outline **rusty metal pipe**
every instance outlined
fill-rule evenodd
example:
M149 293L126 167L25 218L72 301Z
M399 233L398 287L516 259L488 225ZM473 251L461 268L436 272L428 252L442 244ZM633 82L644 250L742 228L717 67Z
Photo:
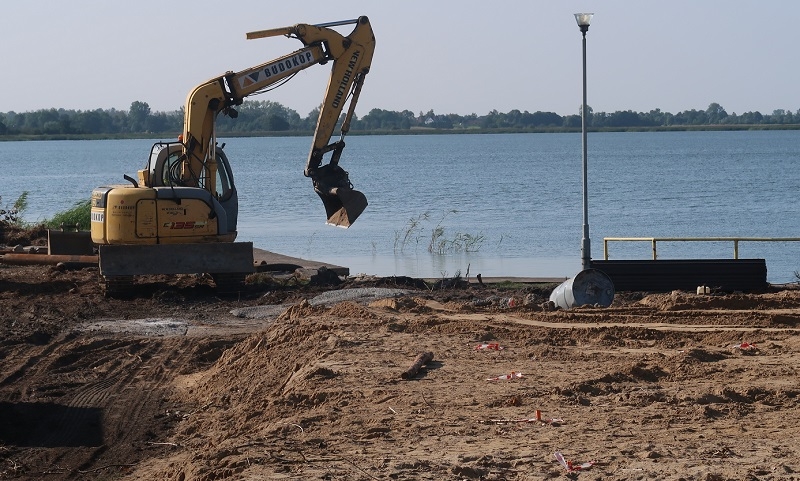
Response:
M95 266L98 265L98 255L57 255L37 254L15 253L6 253L0 257L0 262L11 265L55 265L61 263L69 263L75 265Z

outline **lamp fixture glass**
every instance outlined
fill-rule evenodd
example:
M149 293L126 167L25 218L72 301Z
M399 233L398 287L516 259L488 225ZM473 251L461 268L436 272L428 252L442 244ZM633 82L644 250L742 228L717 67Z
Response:
M592 18L594 14L592 13L576 13L574 15L578 25L581 27L588 27Z

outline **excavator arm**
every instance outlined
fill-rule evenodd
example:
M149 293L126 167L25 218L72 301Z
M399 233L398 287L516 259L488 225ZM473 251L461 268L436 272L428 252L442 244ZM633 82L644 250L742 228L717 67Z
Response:
M370 68L375 44L375 39L368 17L362 16L357 19L316 25L303 24L248 33L247 38L252 39L284 35L301 41L305 47L280 58L237 72L230 72L201 84L192 90L187 97L182 138L184 149L181 160L179 184L187 186L200 187L212 193L216 191L215 122L219 112L236 118L235 106L240 105L245 97L257 93L288 79L300 71L317 64L332 63L331 73L318 118L311 149L304 172L311 179L315 190L323 201L329 224L345 227L349 227L367 206L366 196L352 188L347 173L338 164L363 81ZM338 141L330 142L344 108L348 105ZM353 31L346 37L329 27L355 24ZM330 163L322 165L324 154L332 151Z

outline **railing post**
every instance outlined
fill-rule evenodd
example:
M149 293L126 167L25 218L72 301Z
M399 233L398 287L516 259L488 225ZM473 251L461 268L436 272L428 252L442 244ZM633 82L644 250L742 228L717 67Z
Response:
M732 241L734 245L733 259L739 260L739 245L740 241L758 242L800 242L800 237L758 238L760 237L710 237L704 238L682 237L670 238L672 237L664 237L659 240L674 242L675 241L684 241L701 242L705 241L714 242L723 242ZM657 242L660 238L652 237L638 237L634 238L622 237L614 237L610 238L604 238L604 260L609 260L609 249L608 245L610 241L651 241L652 257L653 261L658 259L657 248Z

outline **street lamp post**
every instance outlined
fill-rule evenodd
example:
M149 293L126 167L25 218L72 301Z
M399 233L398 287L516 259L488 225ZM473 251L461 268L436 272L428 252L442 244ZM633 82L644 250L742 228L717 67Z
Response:
M581 248L582 269L586 270L591 267L591 251L588 218L588 193L587 189L588 179L587 140L586 111L587 113L587 87L586 64L586 34L589 28L593 13L576 13L574 15L582 34L583 70L583 93L581 114L582 128L582 156L583 162L582 166L583 180L583 234Z
M591 268L591 259L588 217L588 200L587 189L588 179L586 114L587 110L586 67L586 36L593 13L578 13L575 17L583 37L583 99L581 112L582 128L583 178L583 235L581 251L582 263L582 270L572 278L564 281L551 293L550 300L555 306L567 309L585 304L607 307L612 304L614 296L614 287L613 282L606 274L599 270Z

